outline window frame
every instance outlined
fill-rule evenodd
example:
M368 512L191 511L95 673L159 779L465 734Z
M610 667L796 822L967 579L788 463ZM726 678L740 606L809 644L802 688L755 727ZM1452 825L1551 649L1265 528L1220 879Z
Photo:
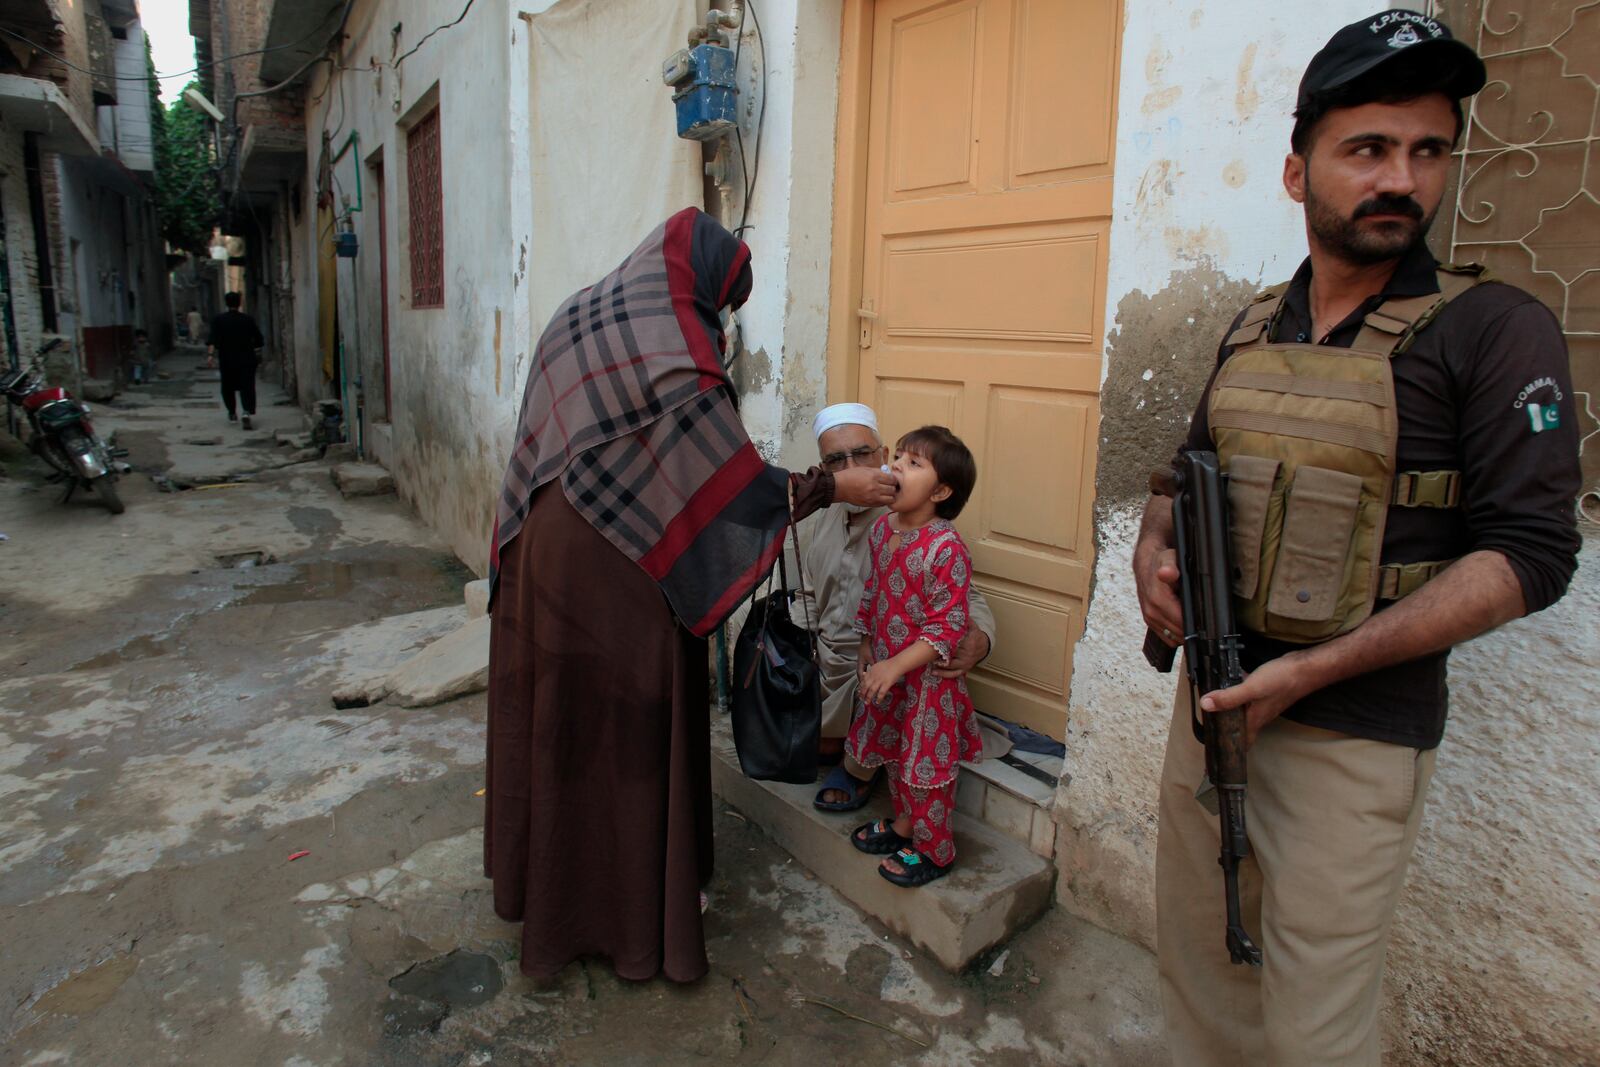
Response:
M407 214L408 218L407 249L411 305L414 310L444 308L444 240L442 161L442 129L440 105L436 102L406 129Z

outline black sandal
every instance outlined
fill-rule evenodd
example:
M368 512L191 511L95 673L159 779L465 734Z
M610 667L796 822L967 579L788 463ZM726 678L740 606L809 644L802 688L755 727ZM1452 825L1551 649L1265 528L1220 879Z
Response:
M873 855L886 855L909 846L911 841L893 830L892 820L881 819L874 822L863 824L851 832L850 839L855 848L862 852Z
M904 873L891 872L880 864L877 872L889 882L898 886L909 888L920 887L946 875L954 864L940 866L913 848L907 847L898 850L893 857L904 869Z
M860 809L867 804L881 775L874 769L866 780L857 779L841 766L835 766L827 776L815 796L813 804L817 810L828 812L847 812ZM843 801L824 801L823 797L830 789L849 794L851 799Z

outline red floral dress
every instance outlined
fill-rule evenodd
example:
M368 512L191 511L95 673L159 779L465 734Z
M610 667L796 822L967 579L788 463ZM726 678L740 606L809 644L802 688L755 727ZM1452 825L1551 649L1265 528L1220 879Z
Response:
M943 659L951 656L968 627L968 590L971 577L970 555L958 533L948 521L939 518L919 529L900 533L899 545L891 550L893 531L888 514L875 522L869 540L873 566L855 622L856 631L870 638L875 662L891 658L920 640L930 643ZM942 679L928 665L907 673L880 706L859 700L848 739L849 754L867 768L888 764L900 782L914 790L936 789L954 783L960 761L982 759L982 744L975 713L964 679Z

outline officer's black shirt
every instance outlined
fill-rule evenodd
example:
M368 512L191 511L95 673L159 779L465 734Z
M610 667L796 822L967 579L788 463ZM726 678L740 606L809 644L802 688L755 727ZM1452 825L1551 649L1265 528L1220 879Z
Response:
M1521 585L1529 614L1559 599L1576 567L1579 540L1574 505L1580 488L1576 410L1564 337L1553 314L1529 293L1491 280L1454 299L1392 364L1399 415L1397 470L1459 470L1463 474L1460 507L1453 509L1390 507L1383 544L1383 564L1455 559L1477 549L1503 552ZM1446 651L1354 677L1311 694L1284 713L1294 722L1426 750L1442 739L1447 710ZM1352 346L1365 316L1389 298L1438 293L1435 258L1420 244L1403 258L1384 292L1366 301L1324 338L1313 338L1309 299L1311 264L1307 258L1291 281L1272 341ZM1247 671L1300 646L1244 633L1244 661ZM1207 417L1210 383L1191 423L1186 449L1213 450ZM1233 352L1225 343L1218 351L1218 365ZM1559 418L1554 426L1546 416L1552 404Z

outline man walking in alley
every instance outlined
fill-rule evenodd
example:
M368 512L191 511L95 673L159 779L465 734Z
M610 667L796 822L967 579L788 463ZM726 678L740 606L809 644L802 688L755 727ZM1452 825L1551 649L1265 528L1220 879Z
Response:
M258 359L257 352L264 342L261 332L252 318L240 310L241 298L239 292L227 292L225 296L226 311L214 318L210 326L208 350L208 365L219 367L222 396L230 422L239 417L236 407L242 407L242 429L251 430L256 403L255 376Z
M1283 184L1305 209L1309 256L1291 281L1265 291L1234 319L1183 448L1216 452L1229 478L1233 590L1247 678L1240 685L1201 696L1201 713L1244 707L1249 735L1247 821L1251 854L1241 869L1244 926L1259 933L1262 967L1232 966L1225 947L1217 820L1195 799L1206 770L1186 684L1180 685L1164 761L1157 856L1158 956L1170 1051L1183 1067L1244 1064L1358 1067L1379 1064L1378 1012L1387 941L1446 719L1446 660L1452 646L1555 602L1577 566L1574 503L1580 485L1573 393L1564 340L1554 316L1527 292L1489 280L1478 267L1439 265L1423 241L1443 198L1465 99L1485 85L1484 63L1440 22L1412 11L1392 10L1340 29L1311 61L1301 82ZM1182 637L1170 498L1152 496L1132 559L1143 616L1173 646Z

